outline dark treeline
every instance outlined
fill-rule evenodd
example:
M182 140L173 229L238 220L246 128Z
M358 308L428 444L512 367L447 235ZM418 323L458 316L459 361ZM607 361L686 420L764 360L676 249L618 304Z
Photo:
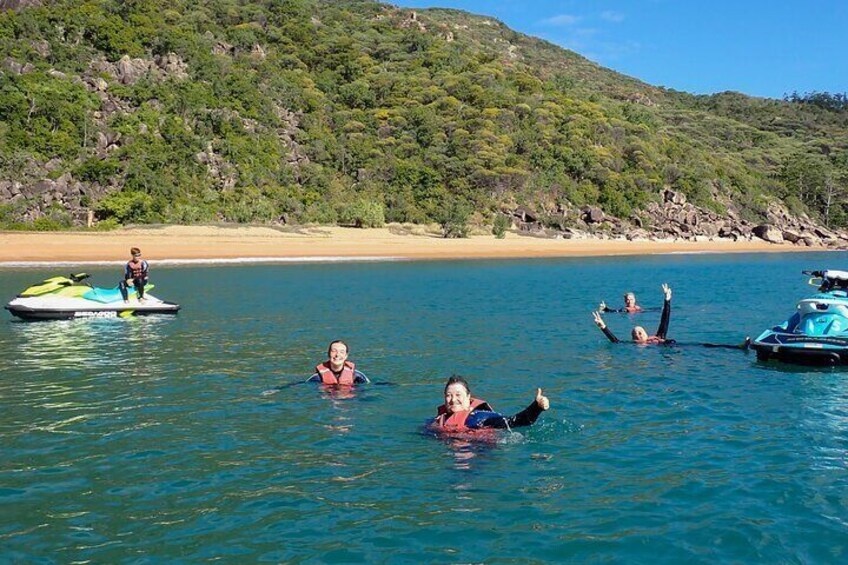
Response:
M833 111L843 111L848 110L848 94L844 93L837 93L833 94L826 92L819 92L813 91L802 95L796 92L789 95L784 96L784 100L794 103L809 104Z

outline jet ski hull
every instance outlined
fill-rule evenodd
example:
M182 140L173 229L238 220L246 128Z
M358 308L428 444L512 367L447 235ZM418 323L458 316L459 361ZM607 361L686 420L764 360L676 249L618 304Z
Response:
M848 364L848 339L839 337L801 335L795 334L779 333L768 330L751 343L751 347L756 351L758 359L762 361L775 360L795 364L819 366L832 366Z
M133 300L126 304L122 302L105 304L80 298L65 298L45 296L26 298L16 298L4 307L14 316L24 320L45 320L87 318L111 318L132 315L136 316L166 314L176 314L180 309L179 305L171 302L163 301L148 294L144 303Z

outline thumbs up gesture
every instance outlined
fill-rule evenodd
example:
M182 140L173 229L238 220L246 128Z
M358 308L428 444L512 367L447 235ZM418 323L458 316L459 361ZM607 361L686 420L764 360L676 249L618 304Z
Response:
M549 399L542 394L542 389L537 387L537 391L535 400L538 406L543 410L548 410L550 406Z

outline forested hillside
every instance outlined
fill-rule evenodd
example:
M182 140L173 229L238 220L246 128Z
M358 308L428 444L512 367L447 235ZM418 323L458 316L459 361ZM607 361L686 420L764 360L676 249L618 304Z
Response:
M777 203L788 213L837 228L848 224L848 113L842 97L816 93L771 100L729 93L701 97L654 87L596 65L577 54L513 31L493 19L452 10L413 11L371 1L265 0L42 1L7 2L0 16L0 221L4 227L60 228L83 223L90 209L102 227L131 223L268 222L375 226L387 222L441 222L449 235L462 235L466 224L491 225L502 214L559 230L605 220L650 231L663 201L691 206L714 217L761 223Z

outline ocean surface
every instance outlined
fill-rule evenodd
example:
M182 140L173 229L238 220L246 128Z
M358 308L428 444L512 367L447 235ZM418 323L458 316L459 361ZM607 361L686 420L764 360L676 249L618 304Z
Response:
M671 284L674 294L670 336L685 343L737 343L788 317L797 299L812 292L801 269L848 267L844 252L539 260L192 266L150 266L155 296L182 304L179 316L22 323L3 311L0 332L0 563L299 563L844 563L848 557L848 371L758 363L754 353L686 345L670 348L607 343L590 315L601 299L617 307L625 290L634 290L643 306L661 306L661 282ZM474 393L509 415L527 406L540 386L552 404L536 424L478 442L438 439L421 431L442 401L443 382L454 372L468 377ZM352 361L374 381L345 398L302 383L338 337L350 343ZM0 297L6 302L25 287L52 275L87 269L96 285L113 286L121 274L116 267L0 269ZM659 312L605 315L608 325L623 339L636 322L654 331Z

